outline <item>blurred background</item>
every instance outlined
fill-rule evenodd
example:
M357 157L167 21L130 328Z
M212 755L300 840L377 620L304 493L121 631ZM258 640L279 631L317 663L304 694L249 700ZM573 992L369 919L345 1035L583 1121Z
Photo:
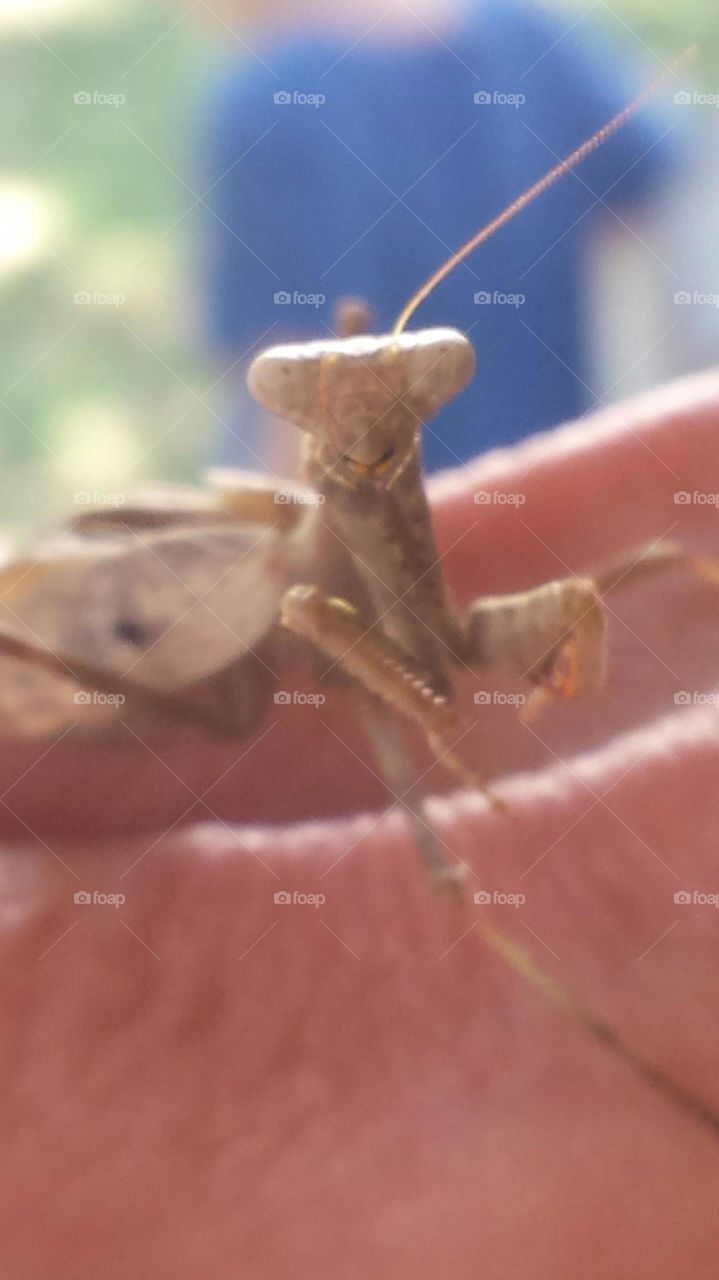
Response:
M234 441L242 435L241 379L248 345L229 353L217 343L207 285L210 215L203 164L212 117L213 87L229 74L255 73L270 16L277 30L297 24L293 6L146 0L0 0L0 88L4 139L0 164L0 417L0 525L12 534L51 524L75 503L112 501L146 479L194 480L207 462L233 460ZM592 386L606 403L680 372L715 362L719 340L719 252L716 227L719 187L719 25L716 0L616 0L589 5L583 0L545 0L544 6L568 30L588 15L636 60L638 86L692 42L700 53L685 83L702 93L680 125L690 138L686 163L643 214L646 230L633 235L615 221L596 236L581 284L592 341ZM257 439L252 447L259 466L266 458ZM461 317L446 313L444 323L461 325ZM435 266L446 255L434 245ZM302 316L302 332L317 318ZM256 340L266 328L259 316Z

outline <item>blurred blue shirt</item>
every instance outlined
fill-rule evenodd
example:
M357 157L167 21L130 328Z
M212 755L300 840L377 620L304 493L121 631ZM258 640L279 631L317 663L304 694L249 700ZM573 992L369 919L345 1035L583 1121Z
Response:
M481 225L633 98L645 82L590 18L574 23L515 0L486 3L451 36L391 46L342 38L302 38L258 50L264 64L250 57L229 69L213 97L205 148L209 214L206 219L209 328L214 349L227 362L280 340L329 336L333 305L342 295L360 295L374 307L376 332L387 331L416 287ZM593 403L584 274L587 243L599 220L652 191L681 148L672 116L654 103L644 108L617 135L458 268L423 305L408 327L454 325L470 335L479 364L473 384L430 423L423 436L428 469L452 466L486 449L582 413ZM224 453L244 465L257 466L258 442L244 458L236 441ZM251 429L251 411L244 405L233 426L239 435Z

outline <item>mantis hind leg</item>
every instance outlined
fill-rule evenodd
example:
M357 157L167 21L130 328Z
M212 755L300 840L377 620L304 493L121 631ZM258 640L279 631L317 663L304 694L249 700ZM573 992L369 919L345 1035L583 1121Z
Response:
M675 541L667 540L653 543L625 554L601 567L593 576L601 596L616 588L634 584L639 580L643 580L671 570L683 569L719 586L719 561L704 557L690 551Z
M284 530L290 530L297 526L305 512L314 502L312 491L300 486L294 481L283 483L272 476L228 468L215 468L206 473L207 488L164 485L137 495L129 502L116 507L89 507L74 517L69 526L73 532L85 535L115 534L162 529L241 524L275 525Z

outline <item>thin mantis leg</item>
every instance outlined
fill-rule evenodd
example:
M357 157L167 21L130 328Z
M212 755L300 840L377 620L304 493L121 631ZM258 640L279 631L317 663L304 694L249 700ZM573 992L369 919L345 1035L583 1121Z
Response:
M368 631L355 609L344 601L325 596L317 587L292 587L283 600L283 623L308 638L341 665L345 671L359 679L366 690L382 697L399 711L417 721L436 748L459 729L458 717L444 699L438 699L398 648L384 636ZM719 1131L719 1112L701 1097L684 1088L663 1069L634 1049L611 1025L599 1017L573 993L544 970L524 948L481 918L476 923L480 938L545 999L591 1035L593 1039L680 1110L717 1135ZM567 580L527 593L523 606L513 597L497 602L516 623L528 612L535 623L543 615L544 623L537 629L542 640L561 644L568 627L578 651L576 689L597 678L597 655L603 651L603 619L595 585L588 581ZM426 823L435 838L426 848L424 834L420 848L434 876L453 870L444 859L436 832ZM461 877L449 877L456 901L468 920L472 910L463 892ZM412 804L407 807L416 828L419 815ZM392 764L392 777L398 776Z
M433 882L454 895L460 895L466 867L462 864L452 860L451 852L441 839L426 812L421 786L411 775L411 768L402 724L375 699L369 699L360 692L355 697L381 774L407 818L416 846Z
M671 570L682 569L703 578L715 585L719 585L719 561L697 555L677 542L666 540L627 553L594 571L593 578L601 595L620 587L624 587Z
M203 527L241 523L279 526L283 531L295 527L312 502L313 494L290 480L285 486L273 476L267 476L229 468L216 468L207 473L208 489L166 486L140 494L131 502L116 507L88 508L75 516L69 525L73 532L90 535L181 527Z

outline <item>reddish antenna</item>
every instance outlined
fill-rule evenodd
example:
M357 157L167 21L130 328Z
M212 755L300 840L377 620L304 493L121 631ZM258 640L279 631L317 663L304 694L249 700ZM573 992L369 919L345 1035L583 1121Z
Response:
M601 145L618 130L635 114L669 77L684 69L693 59L697 51L697 46L691 46L671 64L661 76L647 87L643 92L564 159L560 161L492 220L484 226L434 272L414 294L403 309L393 328L393 335L399 335L405 327L407 322L421 304L446 277L479 246L526 207L539 195Z

